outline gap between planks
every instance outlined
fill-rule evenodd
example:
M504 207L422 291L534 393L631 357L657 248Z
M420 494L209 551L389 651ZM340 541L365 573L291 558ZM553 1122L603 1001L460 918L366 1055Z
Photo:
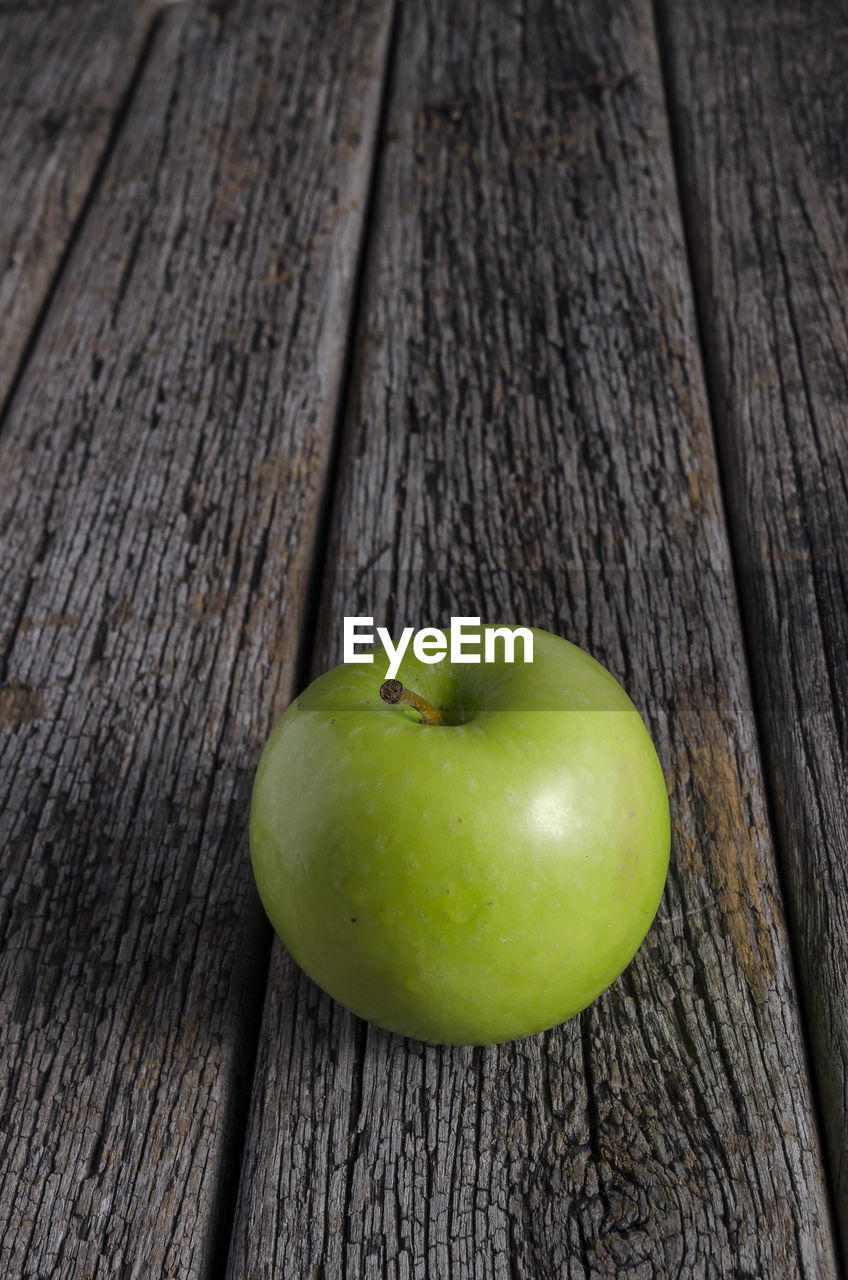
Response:
M316 677L314 665L324 578L328 560L334 496L337 490L357 332L359 325L377 192L387 124L390 90L397 46L398 25L398 0L392 0L384 65L381 70L380 99L350 307L345 340L345 347L327 463L318 508L310 567L302 594L301 619L294 670L294 697ZM236 1221L237 1204L244 1166L244 1151L249 1132L251 1105L256 1087L256 1074L274 934L267 920L263 965L264 979L262 997L256 1004L260 1014L253 1027L249 1052L250 1072L242 1096L235 1099L238 1117L229 1169L223 1173L229 1190L222 1198L216 1232L217 1244L208 1280L224 1280L227 1273L232 1237ZM167 5L184 5L191 0L164 0Z
M176 4L185 4L190 0L162 0L160 6L153 9L148 20L148 27L137 58L115 111L105 144L95 166L88 189L71 227L67 241L59 257L43 299L35 314L15 372L11 379L8 390L0 405L0 434L4 430L8 415L40 337L60 284L92 207L96 200L118 139L123 130L156 39L165 7Z
M755 641L752 631L753 623L748 610L743 608L739 568L739 551L728 515L729 506L726 456L717 437L716 368L709 355L706 340L705 303L695 269L691 209L685 196L682 178L682 142L678 122L672 107L670 59L670 40L659 11L657 0L651 0L651 5L678 206L683 233L688 282L692 298L698 341L698 353L707 400L709 426L716 462L718 485L717 495L725 530L737 612L740 622L745 668L747 673L752 713L762 765L760 770L768 823L776 851L778 827L775 818L775 797L772 771L764 766L764 725L760 701L754 694L752 651ZM825 1149L823 1138L826 1129L817 1076L813 1063L811 1021L803 984L800 980L798 954L801 943L793 923L793 913L788 910L788 875L782 856L775 857L776 878L780 894L780 906L786 923L789 942L789 960L803 1041L802 1050L806 1066L807 1082L820 1148ZM832 1238L840 1244L835 1190L828 1164L825 1160L824 1169Z

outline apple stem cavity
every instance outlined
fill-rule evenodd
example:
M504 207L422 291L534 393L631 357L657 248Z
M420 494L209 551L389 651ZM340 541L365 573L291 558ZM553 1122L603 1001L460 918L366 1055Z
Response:
M382 699L391 705L406 705L417 711L421 715L423 724L434 725L445 725L443 720L436 709L425 699L417 693L405 688L399 680L391 679L385 681L381 686L379 691Z

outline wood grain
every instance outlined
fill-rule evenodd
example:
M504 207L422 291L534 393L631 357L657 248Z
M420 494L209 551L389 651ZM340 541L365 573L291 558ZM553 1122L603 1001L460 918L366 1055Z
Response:
M848 449L848 104L842 91L848 59L848 6L816 3L800 7L772 2L753 11L724 2L689 11L664 2L660 6L679 159L727 500L783 873L844 1254L848 1258L848 867L848 693Z
M327 1000L275 946L228 1274L231 1280L274 1276L495 1277L836 1276L836 1262L763 787L683 242L652 14L647 2L497 5L425 0L402 9L334 516L316 670L339 660L343 614L371 615L386 625L446 624L451 613L541 625L581 642L621 679L646 717L667 772L675 828L670 876L658 919L636 961L606 995L570 1024L518 1043L481 1049L420 1046L364 1025Z
M164 15L129 112L52 302L0 436L1 619L0 844L4 852L0 920L0 1271L5 1277L205 1277L225 1259L234 1169L267 963L268 932L253 886L245 844L252 767L276 711L290 696L301 626L300 583L309 566L336 416L383 82L391 6L378 0L325 0L304 16L298 5L235 4L222 13L181 6Z
M33 329L85 203L125 95L131 83L154 17L153 0L116 4L98 0L70 4L0 4L0 216L0 407L7 397Z

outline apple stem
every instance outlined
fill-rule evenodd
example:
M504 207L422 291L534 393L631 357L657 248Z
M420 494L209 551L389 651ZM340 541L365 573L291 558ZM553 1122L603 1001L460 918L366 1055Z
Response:
M436 709L425 699L417 693L405 688L401 682L395 679L385 680L380 689L380 696L386 702L392 705L400 704L412 707L421 714L423 723L431 725L445 725L443 720Z

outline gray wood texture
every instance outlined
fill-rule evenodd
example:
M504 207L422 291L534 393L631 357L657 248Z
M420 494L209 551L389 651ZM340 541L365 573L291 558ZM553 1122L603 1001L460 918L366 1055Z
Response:
M670 100L719 445L776 829L844 1255L848 1259L848 734L848 310L848 103L844 91L848 61L848 6L817 1L800 7L778 2L746 7L723 1L687 9L660 1Z
M3 183L0 204L0 407L4 403L38 317L81 213L153 21L153 0L133 0L117 4L109 0L82 0L78 3L38 5L0 4L0 177Z
M518 6L428 0L402 6L333 519L315 672L339 660L343 614L371 614L390 625L440 623L461 612L544 626L582 643L621 679L646 717L667 772L675 833L667 892L647 942L624 976L584 1014L554 1031L503 1047L443 1049L404 1041L357 1021L316 990L277 946L273 949L228 1277L439 1277L836 1277L837 1265L740 631L650 4L528 3Z
M202 1277L221 1269L232 1212L232 1183L266 969L269 932L253 888L244 837L252 764L274 718L290 698L301 626L300 590L312 558L336 417L377 128L391 13L383 0L329 0L309 7L251 4L172 8L165 12L119 136L77 237L0 433L0 847L4 851L0 907L0 1273L5 1277Z

